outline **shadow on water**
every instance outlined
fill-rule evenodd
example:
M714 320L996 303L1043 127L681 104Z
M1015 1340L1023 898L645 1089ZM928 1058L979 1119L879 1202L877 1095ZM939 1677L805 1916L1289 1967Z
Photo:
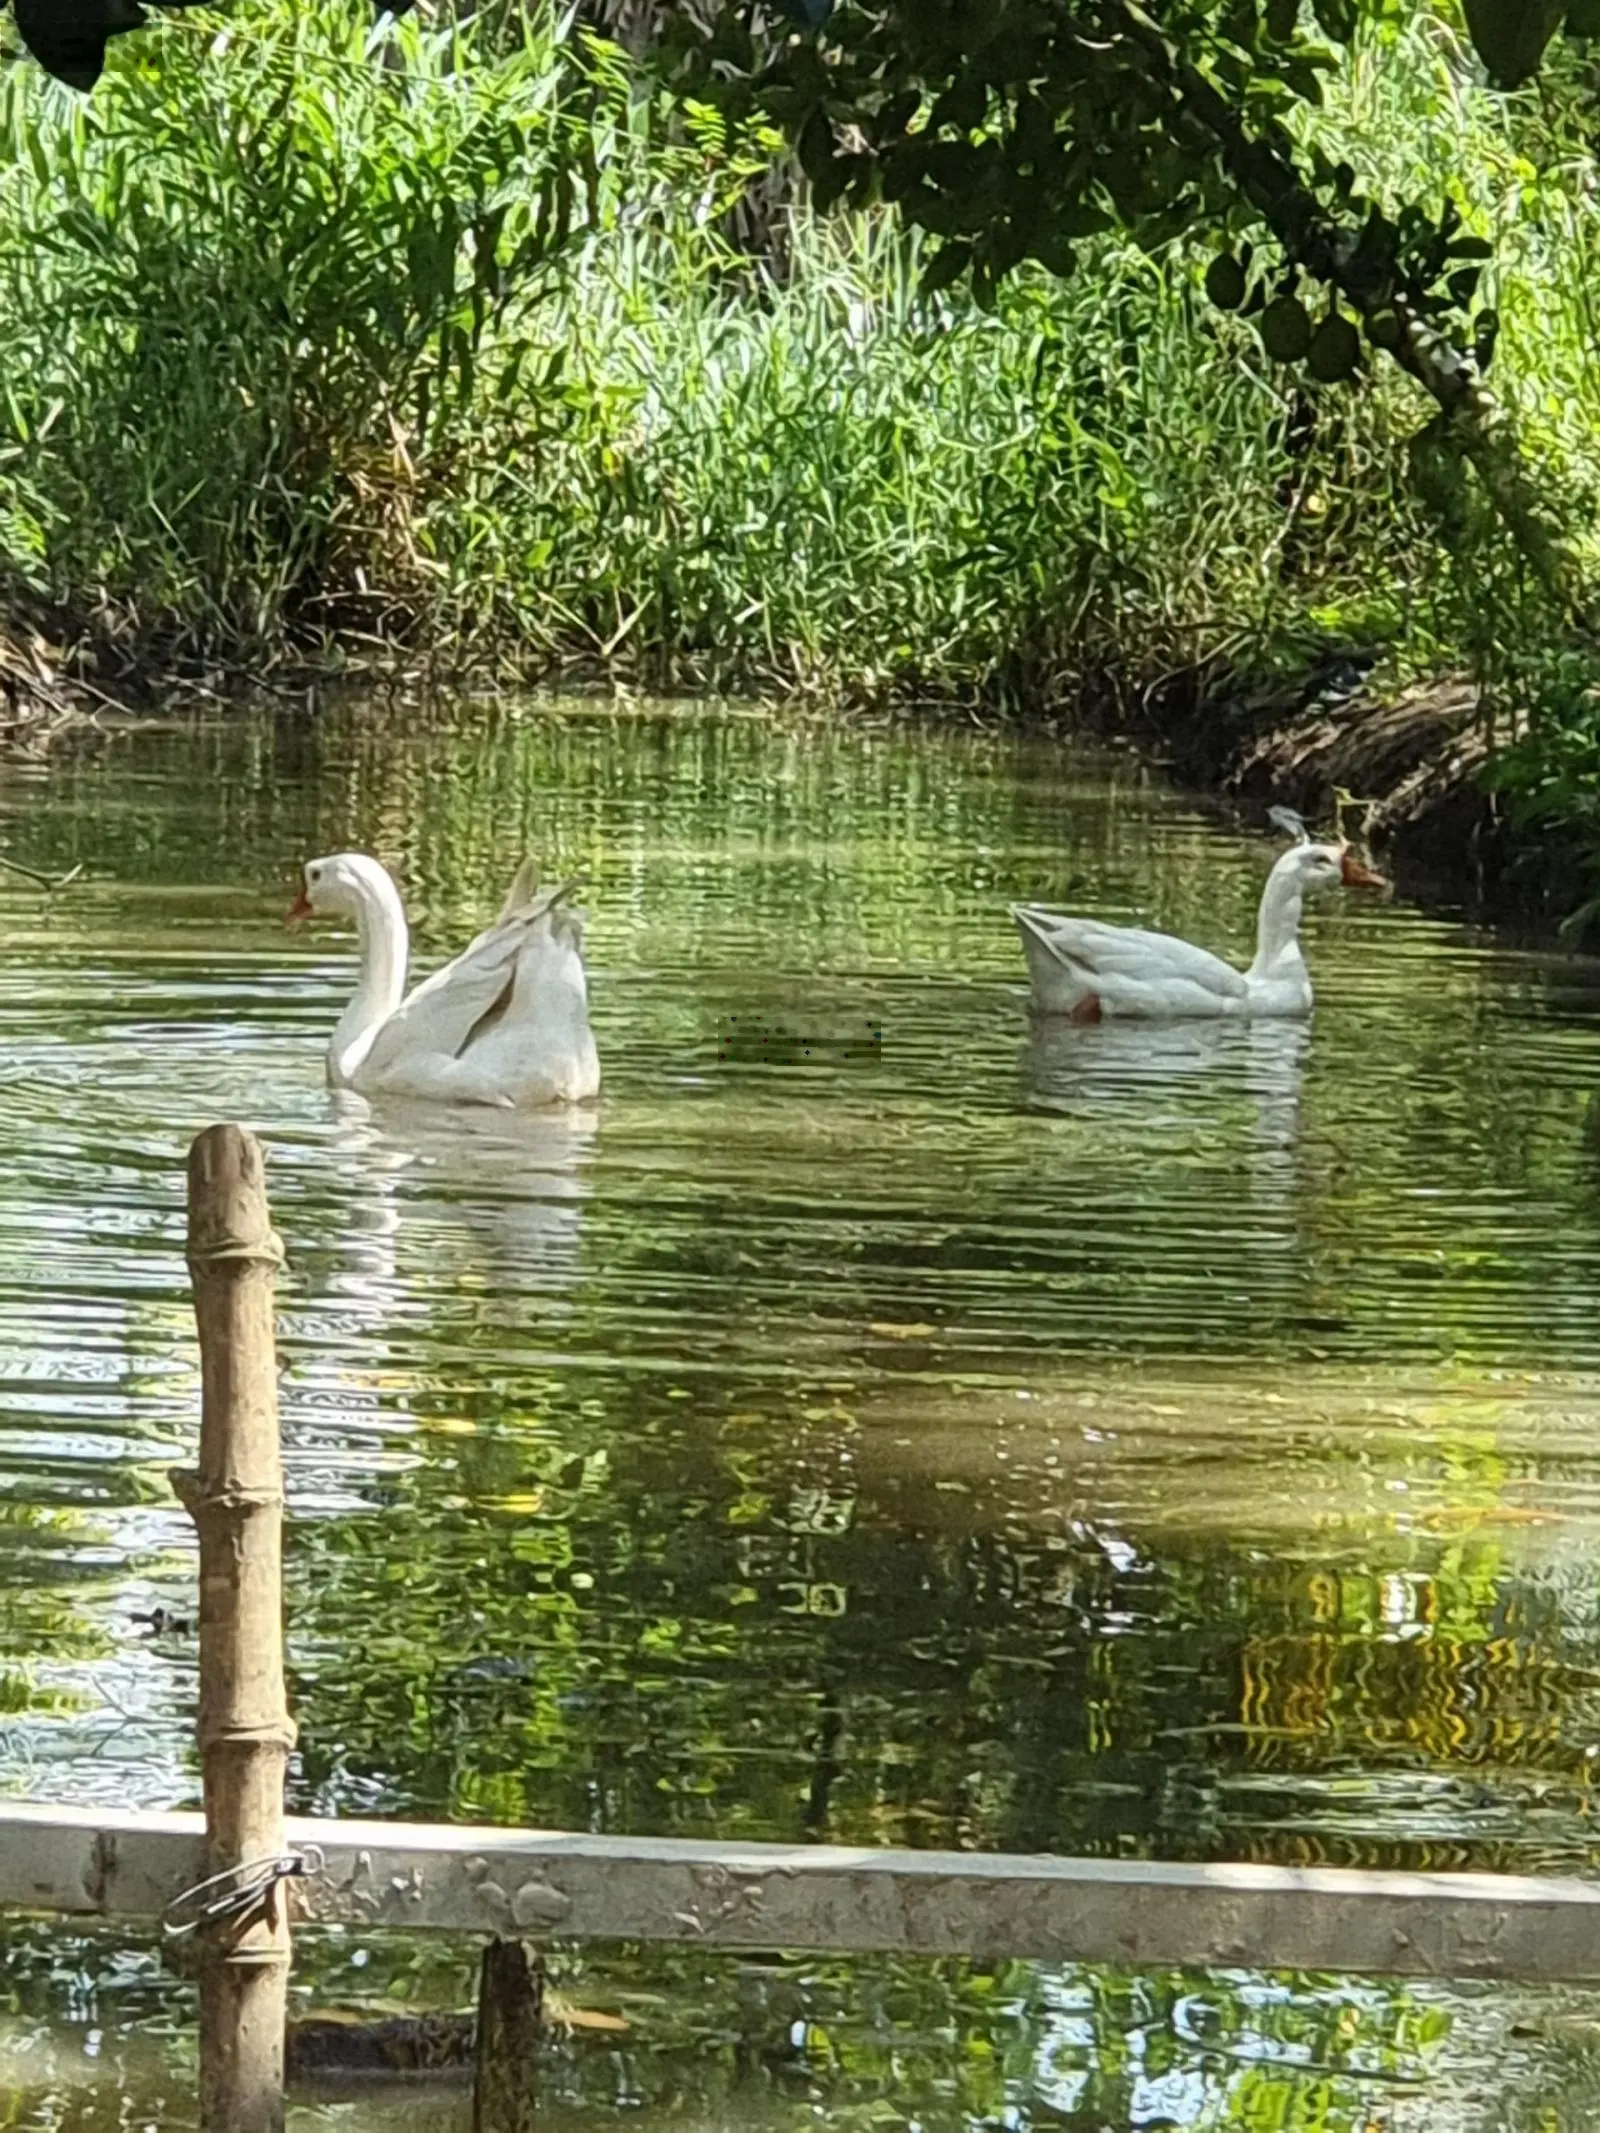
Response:
M197 1388L182 1254L181 1156L199 1123L233 1114L264 1133L289 1268L281 1288L297 1807L647 1832L1552 1871L1587 1868L1600 1703L1600 1201L1586 1119L1600 1076L1600 1002L1587 967L1507 950L1398 906L1330 902L1307 916L1312 1026L1030 1027L1007 903L1039 898L1241 953L1251 939L1266 847L1225 834L1127 764L1008 738L825 733L741 716L568 705L399 725L374 713L136 733L0 793L0 832L24 863L92 874L55 901L0 888L0 1780L13 1795L168 1806L194 1798L192 1544L165 1475L189 1450ZM1317 2127L1328 2133L1472 2133L1589 2124L1589 2002L1324 1979L1130 1977L1056 1967L758 1965L587 1952L562 1987L631 2029L576 2028L556 2049L552 2122L791 2125ZM569 1120L419 1114L329 1098L321 1053L352 983L348 939L284 936L285 885L307 851L370 848L403 880L423 966L459 947L530 848L552 872L587 874L592 1002L608 1085L597 1111ZM12 1933L6 1967L20 2126L184 2125L183 1992L139 1954ZM307 1991L370 2004L459 1998L461 1958L350 1944L306 1949Z

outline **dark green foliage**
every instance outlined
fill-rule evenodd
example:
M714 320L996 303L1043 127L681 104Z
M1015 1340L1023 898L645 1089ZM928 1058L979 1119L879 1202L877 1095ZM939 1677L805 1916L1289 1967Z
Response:
M1470 302L1457 217L1414 201L1390 210L1358 193L1351 168L1300 148L1285 123L1297 105L1320 103L1325 77L1343 62L1320 37L1351 38L1361 22L1354 0L1320 9L1309 32L1292 0L1206 0L1159 24L1132 0L1099 0L1073 13L1046 0L1000 0L981 10L953 1L863 0L830 16L821 33L764 45L743 34L744 65L733 61L730 25L746 23L742 9L726 7L709 37L681 18L672 43L677 81L742 120L759 109L791 131L819 205L885 200L942 244L939 284L968 274L981 298L1026 260L1063 272L1080 246L1118 223L1152 251L1195 226L1263 225L1285 260L1340 288L1361 313L1402 302L1411 315L1450 327ZM1221 307L1238 308L1233 274L1220 270Z
M1026 261L1058 273L1111 223L1153 254L1203 228L1231 236L1249 227L1266 258L1238 308L1259 318L1262 349L1277 363L1307 361L1315 335L1296 288L1319 285L1357 324L1334 324L1318 339L1314 378L1331 385L1357 374L1360 325L1453 424L1496 517L1549 598L1562 626L1594 627L1597 605L1542 469L1528 461L1485 390L1477 359L1492 356L1496 327L1477 310L1480 275L1493 250L1430 171L1416 172L1390 197L1324 150L1305 115L1346 60L1304 31L1301 9L1272 0L1198 0L1157 20L1136 0L1091 0L1072 10L1048 0L995 0L979 9L958 0L859 0L830 17L822 32L756 48L744 67L714 55L717 39L681 22L675 45L677 79L736 117L766 112L795 137L818 204L887 202L946 247L934 269L941 287L966 277L981 305ZM1564 11L1559 0L1484 0L1470 12L1480 50L1499 79L1524 79L1536 66ZM1393 35L1392 0L1355 0L1317 15L1317 31L1352 41L1376 26ZM1238 278L1222 273L1222 296L1232 302Z
M1207 269L1205 286L1208 299L1221 310L1238 310L1246 299L1247 283L1243 267L1233 255L1225 253L1215 258Z
M1546 50L1566 11L1562 0L1462 0L1471 37L1492 78L1503 86L1513 89L1532 77L1538 70Z
M34 58L53 76L83 92L92 88L103 70L107 44L112 37L143 26L149 18L139 0L12 0L12 11L19 35ZM200 0L160 0L163 5L179 7L198 4Z
M934 295L961 243L918 247L881 218L795 221L793 280L750 301L748 271L718 235L724 206L758 163L707 114L691 117L692 136L634 97L615 54L529 20L514 47L406 22L374 53L344 0L310 8L264 0L237 8L226 49L178 34L117 55L96 98L62 126L32 68L7 79L11 179L0 197L0 301L14 323L0 399L0 557L9 582L126 661L221 660L259 674L283 659L403 645L521 665L577 656L673 684L702 680L860 695L1064 689L1091 673L1202 657L1211 632L1266 638L1299 628L1302 600L1340 609L1357 595L1344 528L1387 487L1384 411L1312 461L1320 517L1295 531L1293 600L1259 560L1282 544L1285 465L1275 394L1239 363L1237 342L1193 334L1189 270L1102 238L1071 283L1025 268L976 309L960 288Z
M1311 319L1304 305L1297 297L1285 294L1276 298L1260 313L1259 326L1263 347L1272 361L1295 364L1305 358L1312 343Z
M1361 352L1360 336L1349 320L1333 312L1316 328L1307 347L1306 360L1309 374L1319 382L1329 384L1342 383L1353 376L1360 362Z

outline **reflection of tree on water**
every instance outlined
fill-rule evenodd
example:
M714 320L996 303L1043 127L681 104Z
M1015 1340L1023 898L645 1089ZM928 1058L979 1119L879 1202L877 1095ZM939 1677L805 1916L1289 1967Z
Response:
M2 1227L50 1286L81 1301L59 1351L108 1323L106 1280L157 1284L172 1348L192 1364L169 1139L137 1121L156 1081L117 1079L130 1123L101 1119L106 1064L161 1061L161 1090L238 1086L282 1109L273 1198L294 1261L283 1291L295 1524L289 1552L302 1800L324 1806L719 1834L1527 1865L1581 1857L1583 1753L1595 1735L1592 1569L1570 1537L1544 1557L1507 1521L1506 1403L1456 1433L1407 1406L1388 1437L1307 1395L1304 1334L1332 1331L1385 1398L1415 1353L1593 1355L1593 1187L1571 1188L1572 1088L1505 1030L1500 987L1409 917L1345 952L1328 917L1325 1006L1311 1035L1295 1026L1086 1032L1037 1109L1012 1100L1015 948L993 916L1011 896L1074 894L1117 917L1138 897L1186 935L1247 938L1260 874L1132 781L1086 776L1056 750L596 715L433 725L336 712L312 722L229 726L202 744L147 734L39 813L30 855L69 864L90 832L107 880L53 921L76 1005L42 1024L93 1099L55 1112L47 1160L33 1097L14 1109ZM1371 2094L1228 2057L1292 2045L1317 2067L1351 2062L1339 1994L1278 2020L1270 1993L1196 2004L1197 1980L1092 1978L1017 1965L970 1977L886 1975L879 2012L853 2029L826 1965L748 2025L775 2126L817 2120L816 2092L870 2114L888 2091L927 2125L1292 2124L1361 2125ZM347 987L341 949L290 961L277 923L287 859L354 844L402 867L424 956L466 937L527 846L595 876L596 1007L621 1096L604 1119L606 1187L585 1201L588 1153L506 1148L501 1119L325 1118L318 1055ZM884 1057L777 1066L713 1058L725 1017L880 1019ZM69 1579L99 1579L84 1619L115 1639L126 1526L24 1542ZM1151 1425L1166 1392L1135 1367L1125 1398L1106 1392L1116 1357L1212 1357L1221 1413ZM1584 1501L1594 1465L1585 1421L1562 1469L1543 1442L1522 1464L1547 1504ZM1007 1425L1062 1385L1096 1393L1062 1449ZM702 2023L671 2100L719 2107ZM9 1620L27 1652L69 1632L31 1604L17 1570ZM1373 2001L1397 2071L1416 2063L1406 1994ZM570 2060L572 2084L614 2107L619 2062ZM85 1504L133 1485L109 1458L70 1480ZM160 1256L107 1265L107 1213ZM212 936L222 911L252 959L218 977ZM1253 1432L1245 1404L1263 1383L1291 1397ZM170 1416L175 1376L124 1404ZM1431 2094L1405 2133L1454 2126ZM142 986L138 1002L100 987L112 967ZM174 883L226 884L180 908Z
M593 2133L631 2118L663 2133L802 2133L802 2129L918 2125L930 2133L1106 2133L1106 2128L1235 2133L1246 2127L1321 2133L1541 2133L1589 2124L1597 2084L1577 2029L1533 2034L1548 1998L1485 2000L1439 1985L1079 1966L882 1959L828 1960L588 1947L550 1952L552 1997L578 2009L619 2009L627 2034L568 2033L556 2019L541 2042L539 2119L557 2133ZM9 2014L0 2014L11 2117L40 2133L100 2133L154 2123L175 2133L193 2124L193 2062L171 2041L193 2025L192 1987L125 1949L125 1936L21 1926L8 1935ZM376 1932L342 1939L297 1935L296 1974L315 2007L370 2003L376 1994L413 2005L470 2005L473 1949ZM335 2115L355 2133L457 2129L467 2106L459 2088L418 2082L399 2088L296 2093L297 2117Z
M677 1403L646 1381L553 1373L487 1395L441 1371L420 1426L422 1463L381 1480L370 1512L307 1521L297 1558L304 1784L319 1803L583 1827L1099 1852L1527 1867L1582 1856L1589 1703L1573 1686L1569 1633L1493 1536L1352 1531L1337 1571L1310 1577L1285 1548L1167 1526L1144 1542L1138 1514L1084 1509L1070 1463L1053 1468L1014 1435L1005 1465L969 1474L883 1465L848 1413L807 1423L782 1401L714 1391ZM1426 1594L1427 1634L1410 1633L1396 1593ZM1093 1484L1102 1500L1120 1481L1114 1463ZM1545 1803L1537 1828L1519 1812L1537 1791ZM372 1625L352 1653L348 1622Z
M188 1801L191 1786L192 1648L186 1630L167 1619L174 1609L192 1616L191 1528L171 1496L166 1469L188 1447L197 1382L190 1306L154 1288L147 1295L106 1295L33 1317L37 1304L5 1315L5 1396L0 1408L0 1789L17 1796L159 1806Z

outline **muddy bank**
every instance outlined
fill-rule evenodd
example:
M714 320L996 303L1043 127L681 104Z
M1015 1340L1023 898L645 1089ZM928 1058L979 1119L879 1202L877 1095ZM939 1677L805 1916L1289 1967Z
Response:
M66 656L46 635L21 623L0 629L0 755L39 755L69 731L91 725L96 711L112 701L88 678L74 673Z
M1347 831L1366 838L1402 893L1426 903L1460 905L1477 913L1550 923L1565 917L1590 893L1573 852L1546 835L1519 834L1481 778L1491 751L1475 686L1461 677L1433 680L1385 701L1346 670L1312 679L1301 690L1253 687L1232 676L1191 677L1148 695L1136 725L1182 782L1217 791L1249 817L1260 820L1272 804L1288 804L1314 825L1332 824L1341 793Z

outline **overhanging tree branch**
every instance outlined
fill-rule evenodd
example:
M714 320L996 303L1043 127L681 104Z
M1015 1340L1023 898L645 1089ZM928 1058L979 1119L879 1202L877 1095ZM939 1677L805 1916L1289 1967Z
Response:
M1178 50L1136 0L1101 0L1102 12L1141 50L1180 108L1205 128L1233 185L1260 214L1287 255L1324 284L1337 290L1368 323L1392 312L1401 334L1390 353L1437 403L1449 434L1472 464L1495 510L1548 593L1573 620L1589 626L1593 609L1577 557L1561 533L1518 448L1504 412L1467 355L1430 325L1397 275L1374 275L1362 260L1359 239L1328 216L1316 194L1304 184L1290 156L1249 132L1221 92Z

